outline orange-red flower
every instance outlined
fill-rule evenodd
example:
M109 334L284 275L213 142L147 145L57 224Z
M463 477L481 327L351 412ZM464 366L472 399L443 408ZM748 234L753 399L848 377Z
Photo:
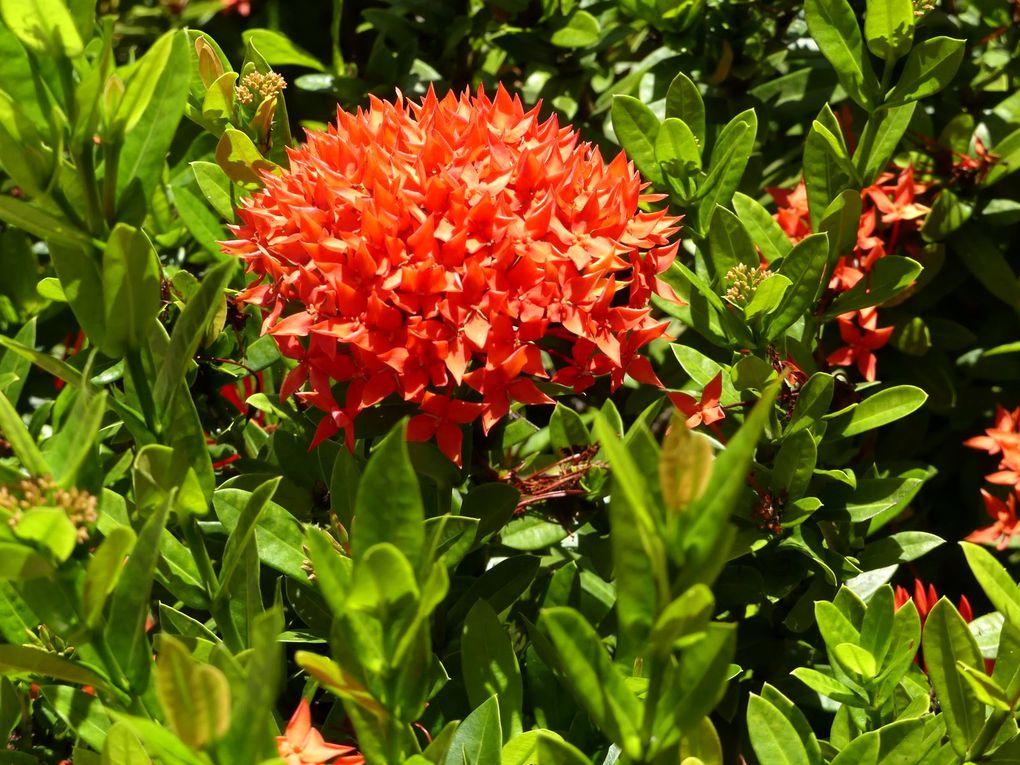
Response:
M878 313L876 309L870 308L837 317L840 334L846 345L828 356L827 361L830 365L845 366L855 362L862 376L869 381L874 381L876 377L877 364L874 352L887 344L893 332L893 327L877 328Z
M320 765L324 763L332 763L336 765L363 765L364 759L354 747L325 742L320 732L311 725L311 714L308 700L302 699L290 720L284 734L276 738L279 755L289 765Z
M862 209L859 221L856 246L850 254L839 258L829 277L827 299L832 299L853 287L869 274L878 260L899 249L909 255L916 255L921 245L920 229L930 208L918 201L918 197L928 190L928 185L916 181L913 167L909 165L901 171L884 173L870 186L861 191ZM864 377L870 381L875 379L876 369L875 350L887 343L886 329L876 330L874 308L869 313L861 312L861 327L855 326L850 316L839 317L840 333L846 346L829 355L827 362L834 367L856 364ZM803 179L792 189L768 188L777 205L775 218L783 230L792 241L799 241L812 232L805 185Z
M673 392L667 393L670 399L687 418L686 425L690 429L702 424L708 426L725 418L725 413L720 404L722 388L722 375L720 371L704 388L699 399L682 392Z
M913 597L904 587L896 586L894 590L894 602L897 610L912 599L917 608L921 623L923 625L929 613L939 599L938 593L934 586L929 584L926 589L921 579L915 578ZM959 600L958 609L965 622L970 623L974 619L972 608L966 596L961 595Z
M676 299L658 277L676 258L676 219L663 211L641 212L638 206L661 198L641 193L644 182L622 154L606 164L598 151L552 117L545 121L500 87L494 97L449 94L440 100L431 90L421 103L371 101L370 108L353 114L338 110L337 124L325 132L309 132L307 143L290 152L290 169L265 178L265 188L243 203L234 241L224 243L225 251L242 257L259 280L241 298L264 309L263 331L274 335L284 355L298 362L280 390L325 411L316 442L343 429L351 446L354 420L362 410L392 395L421 407L410 433L415 439L436 436L444 453L459 463L459 439L452 431L480 416L486 431L506 415L512 403L538 404L552 401L535 383L544 379L582 390L598 375L609 375L615 388L627 372L642 380L658 382L637 350L666 331L649 313L652 293ZM464 397L479 406L454 406Z
M1005 501L982 489L981 492L987 513L994 520L993 525L974 531L964 539L976 543L995 546L1000 550L1007 549L1013 537L1020 536L1020 522L1017 517L1017 489L1013 490Z

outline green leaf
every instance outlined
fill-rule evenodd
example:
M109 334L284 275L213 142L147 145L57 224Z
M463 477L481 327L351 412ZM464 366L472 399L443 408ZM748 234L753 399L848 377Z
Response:
M812 765L822 765L822 758L821 749L809 722L800 707L768 683L765 683L761 692L761 696L783 714L795 729Z
M832 761L831 765L879 765L880 739L879 733L874 731L854 738Z
M1020 627L1020 589L1014 579L1001 563L996 560L992 554L979 545L967 542L960 542L969 567L991 603L1014 626Z
M660 127L658 119L646 105L634 97L625 95L618 95L613 98L611 110L611 119L614 132L621 146L640 172L655 184L661 185L663 181L662 169L656 160L655 150L656 140Z
M105 327L102 349L105 354L115 358L140 348L146 340L160 308L161 279L159 265L154 248L143 230L119 222L112 230L103 256L102 275Z
M15 335L9 347L6 343L0 343L0 347L8 347L7 351L0 353L0 379L9 374L16 378L5 385L0 384L0 392L4 392L12 405L16 407L21 394L31 369L32 360L15 350L18 346L34 349L36 338L36 326L37 320L34 316ZM0 247L4 246L5 242L0 241Z
M829 238L829 262L830 268L835 266L837 259L841 256L849 255L856 246L862 206L860 193L855 189L847 189L837 194L824 209L818 229L820 233L826 233Z
M231 697L227 678L222 671L213 666L198 664L180 641L164 633L160 638L160 647L155 682L155 690L170 728L185 744L194 749L202 749L225 734L230 724Z
M828 411L832 399L834 388L834 379L832 375L825 373L819 372L812 375L804 385L800 388L798 397L784 435L788 437L799 431L814 426Z
M0 645L0 674L5 675L52 678L60 681L83 685L91 685L98 688L107 688L108 684L105 679L91 670L58 655L33 646L21 645Z
M706 133L705 128L705 107L698 87L683 73L679 72L672 81L667 91L665 105L665 115L666 119L675 118L683 121L690 129L697 141L700 150L704 150Z
M65 685L44 685L39 689L44 697L64 723L73 728L77 737L90 746L96 749L101 749L108 736L111 725L109 714L99 699L95 696Z
M676 413L663 440L659 464L659 476L661 492L667 512L682 513L702 495L710 477L715 456L714 450L708 437L688 429L681 414Z
M121 722L112 727L106 737L102 750L101 765L151 765L151 761L138 737L132 732L129 726Z
M964 265L990 293L1014 308L1020 309L1020 279L996 242L984 235L976 225L968 225L956 232L949 242L957 252L966 253L961 259Z
M868 682L876 676L878 667L874 656L867 650L851 643L840 643L831 649L831 656L843 670L859 681Z
M32 197L45 194L55 165L52 151L32 120L9 94L0 89L0 168L4 169L14 183Z
M991 678L983 672L966 665L961 662L957 662L957 669L969 686L975 697L982 703L997 710L1004 712L1011 712L1011 706L1004 690Z
M828 259L828 240L826 234L814 234L805 238L792 249L784 258L778 272L790 280L791 284L778 308L771 314L765 335L770 339L779 338L800 319L811 310L822 288L822 279Z
M1017 129L1007 135L991 147L990 153L999 158L989 171L982 185L987 186L995 183L1020 168L1020 129ZM986 209L986 215L990 212Z
M23 545L10 543L0 542L0 582L10 580L19 581L52 575L54 569L50 561L38 553Z
M852 706L862 706L865 702L857 693L832 677L819 671L804 667L798 667L790 673L813 691L834 701Z
M778 309L787 290L791 285L791 281L785 276L781 274L773 274L762 281L756 289L754 295L744 308L744 315L749 320L768 315Z
M785 492L789 500L795 501L804 496L817 462L817 446L814 438L808 430L801 430L785 438L775 458L771 485L774 491Z
M497 699L494 695L473 711L458 727L451 740L443 765L500 765L502 749L500 715Z
M751 238L737 216L725 207L717 206L712 213L708 235L708 253L710 257L705 260L714 279L721 280L728 272L740 263L753 270L757 270L759 266L759 259Z
M774 260L786 256L792 248L792 244L778 223L764 207L758 201L738 191L733 197L732 204L740 220L750 234L752 239L759 249L766 261L770 263Z
M223 561L220 568L219 579L220 590L216 597L221 597L226 594L234 574L241 563L244 553L252 539L256 537L256 529L264 512L269 505L282 479L278 476L264 482L251 493L228 538L223 555Z
M839 315L886 302L912 285L922 270L922 266L914 260L902 256L888 255L876 261L870 272L850 289L838 296L823 316L823 320L829 320Z
M5 24L32 53L60 58L64 56L73 58L81 55L84 51L84 44L66 3L61 0L0 0L0 14Z
M149 202L161 179L166 163L166 158L175 137L187 101L191 72L191 56L187 33L182 30L174 34L165 66L154 89L152 98L133 130L126 133L117 170L117 219L140 226Z
M351 537L352 556L356 560L374 545L385 542L393 543L404 553L415 567L420 563L425 541L424 528L424 512L419 485L408 454L406 439L406 421L394 427L372 452L358 487Z
M471 610L464 624L461 642L461 659L463 670L463 681L472 707L480 707L488 698L497 698L504 741L508 741L522 731L523 688L519 666L510 640L492 607L484 600L479 600Z
M585 708L598 728L630 758L640 759L642 750L639 728L642 717L642 708L623 675L617 670L593 628L579 613L569 608L558 607L544 610L538 623L548 637L561 673L561 679L573 693L576 701Z
M48 507L37 507L23 511L20 519L12 531L19 540L30 543L37 549L45 550L53 561L61 563L71 555L77 543L77 530L63 508Z
M841 84L853 100L866 109L870 109L878 90L878 83L865 50L860 28L855 14L847 0L805 0L805 15L809 31L823 54L833 66Z
M879 391L861 402L847 413L830 420L827 436L847 437L859 434L901 419L916 411L927 399L927 393L917 387L908 385L901 385Z
M25 468L31 475L39 477L50 475L50 468L20 416L5 394L0 391L0 432L10 444L12 449Z
M111 652L130 687L139 692L147 686L152 660L152 649L145 631L145 624L149 611L153 577L160 558L160 541L165 528L172 499L172 495L146 521L140 532L132 553L113 592L109 617L104 633Z
M703 634L712 616L715 600L709 588L705 585L699 583L690 588L665 607L658 616L648 642L653 650L663 656L668 656L675 649L699 639ZM676 644L681 641L681 646Z
M752 693L748 701L747 716L748 730L752 747L760 762L780 765L820 765L820 759L812 759L794 726L780 710L760 696Z
M191 167L199 187L205 197L214 210L226 221L234 221L234 210L237 203L232 183L223 170L216 163L201 161L191 162Z
M866 570L876 569L899 563L906 563L917 559L946 542L942 538L930 533L918 531L907 531L893 534L888 537L871 542L867 546L861 556L862 567Z
M753 109L748 109L732 118L719 134L711 153L708 175L699 188L700 201L698 205L697 223L702 231L707 230L710 219L717 205L723 205L731 200L742 178L753 149L757 128L757 117Z
M866 11L864 31L869 50L877 57L890 63L906 54L912 46L914 27L914 7L911 0L869 0Z
M239 130L227 128L221 137L215 152L216 162L231 180L247 190L252 191L260 189L264 185L262 176L264 172L278 172L279 166L264 157L249 137Z
M596 17L584 10L578 10L571 14L564 25L552 32L548 39L552 45L564 48L585 48L593 46L599 42L602 33L600 25Z
M963 619L949 601L942 597L935 605L926 618L922 638L924 654L929 676L941 707L953 749L963 758L984 723L984 707L957 668L957 661L972 666L983 666L983 661L975 639Z
M86 233L70 225L66 221L40 209L29 203L5 194L0 196L0 220L53 244L68 247L91 247L91 239Z
M918 100L936 93L944 88L954 77L963 59L966 45L965 40L939 36L924 41L912 49L905 63L900 79L888 96L887 105L897 105Z
M550 443L556 450L568 450L572 447L579 446L587 446L592 442L587 427L581 417L574 410L557 403L549 421L549 431Z
M236 266L236 262L231 259L217 265L207 271L198 290L187 302L173 329L168 347L157 375L153 391L156 410L167 418L171 412L176 395L209 324L220 307L225 289Z
M246 29L242 34L243 42L253 44L263 56L268 63L274 66L299 66L325 72L326 66L314 56L294 43L286 35L267 29Z
M162 74L171 61L171 52L176 39L181 35L173 31L164 34L150 47L133 68L115 115L111 119L114 133L113 140L119 140L122 135L133 130L150 107Z
M283 627L283 617L279 608L273 608L256 617L251 624L251 652L246 663L244 684L238 697L234 699L230 730L222 744L235 762L260 762L278 753L273 738L276 728L273 714L283 675L284 668L282 647L278 639Z
M917 492L923 483L921 479L910 477L890 477L877 479L862 479L858 481L856 489L851 493L844 489L839 493L848 498L841 502L832 502L832 508L844 510L853 522L861 522L875 517L897 506L905 505Z
M900 106L889 107L884 106L869 116L853 156L853 160L863 184L868 185L872 184L883 170L887 167L910 123L916 107L916 101ZM890 0L896 3L900 0Z
M296 523L293 515L280 505L270 501L259 515L255 531L259 559L269 567L301 582L308 579L301 566L306 556L302 550L304 538L300 524ZM251 496L248 492L237 489L225 488L216 491L213 497L213 504L217 517L229 533L233 533L241 522L241 517L249 508Z
M740 495L746 488L746 476L759 439L770 417L779 386L773 383L762 395L726 448L716 457L708 484L700 496L680 518L682 522L678 528L686 569L683 579L689 587L697 582L711 582L725 562L732 536L728 521Z
M690 128L681 120L674 118L667 118L661 125L655 141L655 156L664 174L683 199L692 197L696 190L694 175L701 169L701 154L698 142Z
M612 471L612 491L609 505L613 567L618 597L616 606L620 632L620 646L617 653L617 661L630 662L638 655L651 629L659 597L668 596L667 562L661 534L655 520L658 514L652 503L652 497L638 464L602 413L595 420L594 433L608 458Z
M118 526L111 530L92 556L87 565L83 591L83 614L86 624L90 627L97 627L101 621L102 610L110 593L114 590L124 567L124 560L130 553L136 541L136 536L131 528L126 526Z

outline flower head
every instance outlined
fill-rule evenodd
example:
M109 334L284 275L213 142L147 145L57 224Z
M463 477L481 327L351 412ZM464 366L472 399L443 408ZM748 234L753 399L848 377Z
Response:
M350 446L357 413L390 396L418 405L411 437L436 437L447 456L459 463L458 427L480 417L486 431L507 414L511 403L538 404L552 401L536 382L546 379L581 390L597 375L609 375L615 388L627 373L657 382L638 348L663 334L666 326L650 317L650 296L676 297L657 277L676 257L676 219L663 212L641 212L638 206L661 198L642 193L643 181L622 153L610 162L553 117L543 120L500 86L494 97L428 93L421 103L371 101L370 108L353 114L339 110L336 124L290 152L290 170L265 178L265 188L246 201L226 251L244 258L250 271L263 278L241 296L264 310L263 331L274 335L284 355L298 362L281 389L326 412L316 440L344 431ZM453 406L462 398L477 406Z
M877 311L872 308L858 311L838 317L839 332L845 345L828 356L827 361L830 365L845 366L855 363L862 376L869 381L876 380L877 362L874 352L887 344L893 332L893 327L877 328Z
M697 399L690 395L682 392L671 392L667 395L673 403L687 417L686 426L692 428L702 425L710 426L726 417L725 412L720 405L722 389L722 372L719 372L703 389L701 396Z
M1017 492L1015 488L1005 501L982 489L981 492L987 513L994 521L992 525L975 531L966 537L967 541L976 543L996 546L998 550L1005 550L1014 536L1020 536L1020 522L1017 517Z
M311 725L311 715L309 703L306 699L302 699L290 720L284 734L276 738L279 755L289 765L320 765L324 763L333 763L337 765L362 765L364 759L354 747L325 742L320 732Z

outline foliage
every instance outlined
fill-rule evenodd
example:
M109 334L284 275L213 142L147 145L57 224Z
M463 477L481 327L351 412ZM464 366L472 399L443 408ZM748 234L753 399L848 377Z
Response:
M1020 453L1017 226L1020 109L1016 3L816 0L493 0L306 3L298 15L276 0L0 0L0 727L8 763L504 763L918 763L1013 762L1020 757L1020 591L1016 582Z

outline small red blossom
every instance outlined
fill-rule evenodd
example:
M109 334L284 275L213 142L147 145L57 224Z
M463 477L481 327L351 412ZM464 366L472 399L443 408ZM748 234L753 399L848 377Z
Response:
M993 545L1000 550L1007 549L1013 537L1020 536L1020 524L1017 517L1017 492L1016 488L1004 501L982 489L981 492L987 514L995 521L992 525L975 531L966 537L966 541L988 545Z
M234 12L243 17L249 16L251 12L251 0L220 0L222 9L222 13L227 14Z
M369 109L352 114L338 109L337 123L325 132L309 132L306 143L290 152L290 169L265 178L265 188L244 201L233 241L222 243L225 251L245 259L248 271L260 277L240 298L264 311L263 333L272 334L284 355L298 362L281 387L281 396L294 396L324 412L315 443L342 430L350 447L358 413L390 396L417 405L410 436L436 439L446 455L458 463L460 439L453 431L479 418L486 432L507 415L512 404L548 404L553 400L535 384L550 379L580 392L605 374L615 390L627 373L644 382L658 383L640 348L664 334L667 324L651 318L651 295L677 298L658 277L676 258L678 219L660 211L642 212L640 207L662 197L641 192L646 185L622 153L607 164L598 150L552 117L544 121L500 86L494 97L428 93L421 103L371 101Z
M855 364L863 377L870 382L876 380L877 362L874 352L889 343L894 327L877 328L877 311L872 308L846 314L838 317L840 335L846 345L827 356L827 362L833 366L844 366Z
M985 435L973 437L963 442L967 446L985 451L990 455L1002 454L1014 451L1020 451L1020 407L1010 411L997 404L996 409L995 426L986 430Z
M702 425L710 426L726 417L725 413L720 404L722 385L722 373L720 372L705 386L699 399L682 392L672 392L668 393L669 398L680 411L687 417L686 426L692 428Z
M302 699L286 727L285 734L276 738L279 755L289 765L320 765L324 763L332 763L336 765L363 765L364 759L354 747L325 742L320 732L311 725L311 714L308 700Z
M897 610L912 599L918 611L922 627L931 610L939 599L939 595L934 586L929 584L926 588L923 582L915 577L913 596L902 586L896 586L894 590L894 602ZM970 623L974 619L972 609L966 597L961 595L958 604L958 610L966 623Z

